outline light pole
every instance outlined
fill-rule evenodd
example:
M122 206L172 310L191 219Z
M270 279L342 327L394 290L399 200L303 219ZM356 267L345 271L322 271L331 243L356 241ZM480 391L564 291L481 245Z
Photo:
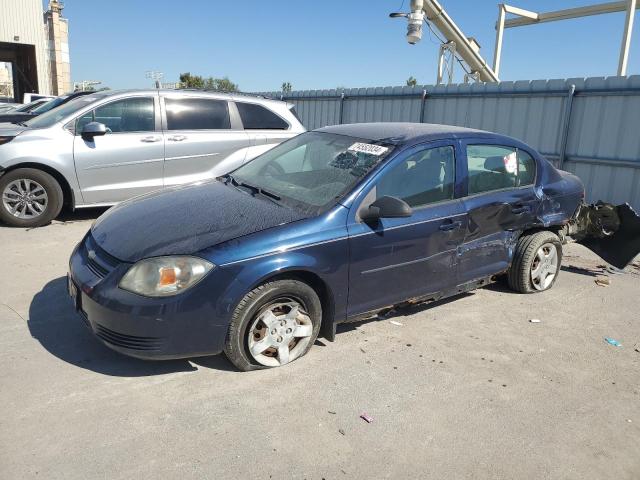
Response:
M145 72L145 78L153 79L154 83L154 87L157 88L161 88L161 81L164 76L164 73L160 71L156 71L150 70Z

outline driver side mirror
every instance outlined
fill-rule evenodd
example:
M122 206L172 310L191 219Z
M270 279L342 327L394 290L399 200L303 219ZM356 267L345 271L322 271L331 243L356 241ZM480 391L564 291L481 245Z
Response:
M371 222L376 221L382 218L397 218L410 217L412 214L412 209L407 203L399 198L391 196L384 196L374 201L369 207L363 209L358 213L361 219L366 222Z
M82 130L81 135L83 139L87 141L91 141L97 136L104 136L107 132L107 127L103 123L97 122L90 122L85 125Z

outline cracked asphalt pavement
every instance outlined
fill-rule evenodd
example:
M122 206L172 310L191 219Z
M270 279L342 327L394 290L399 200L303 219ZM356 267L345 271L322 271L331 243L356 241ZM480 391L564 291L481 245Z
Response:
M341 326L335 343L321 339L306 357L284 368L246 373L237 372L223 356L164 362L145 362L118 355L96 341L74 312L66 293L65 278L69 254L101 211L67 215L64 221L33 230L0 228L4 273L0 279L0 478L89 479L289 478L300 479L395 478L516 479L640 479L640 265L629 266L623 275L606 272L598 258L578 245L566 246L563 270L553 290L532 296L513 293L499 283L454 299L393 314L385 319ZM609 276L610 285L600 286L595 280L600 275ZM605 343L605 336L620 341L622 348Z

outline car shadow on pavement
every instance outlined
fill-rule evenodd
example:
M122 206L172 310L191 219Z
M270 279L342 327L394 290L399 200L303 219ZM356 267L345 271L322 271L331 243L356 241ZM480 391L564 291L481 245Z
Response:
M60 277L49 282L34 296L29 309L28 327L33 338L37 339L48 352L64 361L82 368L106 375L128 377L159 375L178 372L186 372L198 370L187 360L145 361L118 354L105 346L91 333L73 307L67 293L67 277ZM219 356L195 360L199 366L224 370L232 370L231 364Z
M64 208L58 217L57 217L56 221L64 223L72 223L78 221L92 220L97 218L108 210L108 207L101 207L97 208L92 208L80 209L73 211L69 209Z

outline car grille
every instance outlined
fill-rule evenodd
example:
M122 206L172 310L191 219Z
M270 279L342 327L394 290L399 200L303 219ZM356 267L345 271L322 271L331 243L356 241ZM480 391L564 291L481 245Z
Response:
M123 333L116 332L99 324L95 324L95 334L101 339L107 343L120 347L130 349L144 351L156 351L160 350L163 344L163 340L161 338L153 337L145 337L122 334Z
M99 247L91 235L88 235L84 244L84 252L86 259L88 269L98 277L103 278L118 266L121 262L117 259L109 254Z

